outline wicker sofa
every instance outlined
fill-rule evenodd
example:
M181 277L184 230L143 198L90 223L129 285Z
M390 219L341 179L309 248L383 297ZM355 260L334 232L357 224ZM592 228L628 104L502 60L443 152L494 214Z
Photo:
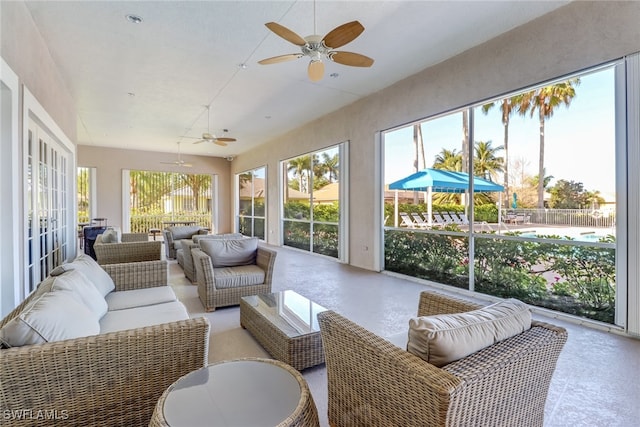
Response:
M161 259L162 242L158 241L149 241L147 233L123 233L120 242L108 243L103 242L102 234L97 236L93 247L96 255L97 261L100 265L147 261L155 261Z
M178 252L181 248L181 240L186 239L191 239L194 235L203 234L208 234L208 230L199 226L169 226L164 229L163 233L165 245L165 251L167 259L176 259L178 256ZM183 263L180 258L179 262L182 267Z
M273 270L277 253L270 249L257 245L257 238L243 238L241 239L201 239L199 243L200 247L191 249L196 273L196 277L199 297L206 311L213 311L217 308L227 306L240 304L240 298L246 296L271 293ZM256 249L252 250L248 259L238 263L219 263L217 255L224 258L224 254L219 252L214 255L210 249L213 246L228 247L227 252L235 252L232 248L245 245L249 246L253 243Z
M179 301L169 301L172 292L167 283L167 261L152 261L102 266L116 287L104 297L108 302L108 311L100 321L100 327L110 330L92 335L0 349L0 408L4 409L2 426L62 425L85 426L148 426L155 404L166 388L183 375L206 365L210 324L204 317L190 319ZM73 292L69 290L52 290L61 279L49 277L24 301L0 322L0 337L7 338L2 333L7 325L49 294ZM78 268L78 262L84 262L83 275L96 284L100 271L90 269L101 267L88 256L82 255L69 264L65 264L60 277L82 276L69 269L69 265ZM145 325L129 328L121 326L137 322ZM61 308L74 316L74 310L69 306ZM107 318L110 327L102 323ZM136 314L137 306L141 311Z
M325 354L328 382L328 415L330 426L542 426L547 393L557 360L567 338L566 329L532 320L530 329L441 367L437 367L361 327L333 311L326 311L318 315ZM443 314L467 312L482 307L474 303L432 292L421 292L417 316L430 316Z

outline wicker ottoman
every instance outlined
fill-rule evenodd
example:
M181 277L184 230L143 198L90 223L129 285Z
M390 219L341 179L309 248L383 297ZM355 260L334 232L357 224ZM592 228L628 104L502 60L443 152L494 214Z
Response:
M317 317L318 313L327 309L290 290L268 294L243 297L240 301L240 322L242 327L247 329L262 346L275 358L290 365L296 369L300 370L324 363L324 355Z

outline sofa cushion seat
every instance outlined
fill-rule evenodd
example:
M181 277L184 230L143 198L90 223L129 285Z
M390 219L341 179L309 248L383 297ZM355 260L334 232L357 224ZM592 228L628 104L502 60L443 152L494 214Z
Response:
M170 286L160 286L156 287L123 291L109 293L105 298L109 311L124 310L137 307L141 307L170 302L177 301L176 295Z
M133 329L165 323L189 319L189 316L184 305L178 301L174 301L149 306L110 311L100 320L100 334L105 333Z
M232 288L236 287L258 285L264 283L265 279L265 271L257 265L247 265L243 266L229 267L213 268L216 288L221 289Z

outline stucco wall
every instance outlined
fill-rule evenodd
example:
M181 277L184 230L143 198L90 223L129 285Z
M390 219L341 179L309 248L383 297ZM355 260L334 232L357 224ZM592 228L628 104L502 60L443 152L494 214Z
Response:
M279 161L343 141L350 140L349 188L350 192L349 202L350 213L349 260L352 265L375 270L380 242L375 220L381 215L376 196L380 191L380 181L376 173L375 132L387 129L584 69L640 50L640 2L575 2L442 63L425 70L375 94L281 136L237 157L232 164L232 174L266 165L268 170L268 241L276 243L280 232L278 191Z
M184 169L160 163L176 161L177 153L158 153L134 150L127 150L81 145L77 145L78 166L85 167L96 167L96 191L98 195L97 206L97 216L107 218L108 224L125 228L122 219L122 169L137 170L183 172L198 174L209 174L218 176L218 199L220 200L218 214L218 233L231 232L230 202L232 198L230 178L230 162L222 158L190 155L181 155L182 160L193 165L192 168Z

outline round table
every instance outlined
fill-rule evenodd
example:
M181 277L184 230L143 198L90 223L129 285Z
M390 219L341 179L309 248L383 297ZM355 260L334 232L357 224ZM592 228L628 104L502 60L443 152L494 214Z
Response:
M232 427L301 426L319 426L317 410L307 384L301 374L290 366L277 360L257 358L245 358L215 363L192 372L180 378L165 391L158 401L149 426L189 427L202 425Z

